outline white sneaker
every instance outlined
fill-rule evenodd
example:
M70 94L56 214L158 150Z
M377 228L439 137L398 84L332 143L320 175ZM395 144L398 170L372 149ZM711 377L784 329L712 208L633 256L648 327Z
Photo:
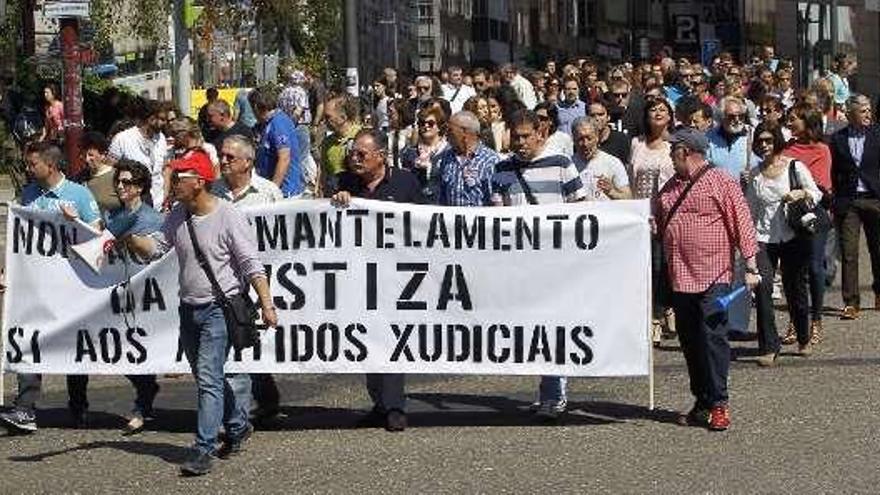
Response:
M567 405L566 399L561 401L546 401L541 403L540 407L536 412L537 417L549 419L556 419L566 411Z

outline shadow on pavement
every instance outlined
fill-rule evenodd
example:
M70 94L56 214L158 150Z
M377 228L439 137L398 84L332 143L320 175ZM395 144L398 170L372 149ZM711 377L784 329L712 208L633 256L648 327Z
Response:
M157 431L173 433L188 433L193 431L196 423L196 411L188 409L163 409L157 408L155 412L156 416L154 420L147 421L145 425L145 431ZM107 412L90 410L88 414L88 429L103 430L117 430L122 431L128 420L122 416ZM66 408L52 408L48 409L39 409L37 413L37 420L40 428L59 428L64 429L71 428L71 418Z
M150 456L158 458L168 463L177 464L182 463L189 451L188 448L166 443L152 443L137 441L95 441L64 449L27 456L9 456L9 460L15 462L41 462L49 458L67 454L98 449L114 449L137 455Z
M410 428L445 427L500 427L545 426L547 422L534 419L529 409L529 402L502 397L458 394L433 394L417 393L407 395L411 410L406 414ZM282 415L268 423L259 425L258 429L264 431L331 430L344 430L361 428L358 423L368 411L314 406L310 407L282 407ZM604 402L586 402L569 405L569 413L560 418L556 423L568 425L599 425L623 422L631 420L649 420L664 423L675 423L678 412L662 410L651 411L641 406Z

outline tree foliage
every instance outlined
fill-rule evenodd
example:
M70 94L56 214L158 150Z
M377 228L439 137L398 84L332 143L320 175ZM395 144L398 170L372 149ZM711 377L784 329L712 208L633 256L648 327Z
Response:
M328 51L333 42L340 37L342 0L253 0L246 2L239 0L202 0L205 9L197 27L198 35L209 42L215 30L222 30L228 33L236 33L249 22L263 32L265 51L277 50L283 59L293 60L295 66L323 75L328 68Z

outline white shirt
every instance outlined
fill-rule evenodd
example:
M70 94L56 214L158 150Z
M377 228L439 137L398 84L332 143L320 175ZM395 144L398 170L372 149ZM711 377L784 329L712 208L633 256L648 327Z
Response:
M212 187L213 194L238 206L247 206L268 204L285 199L283 194L275 183L256 174L252 173L250 184L236 195L230 189L225 177L217 181Z
M574 152L573 147L573 141L571 136L559 130L548 137L545 143L545 154L550 155L557 154L572 157Z
M616 190L629 186L629 179L623 163L617 158L598 149L590 161L585 163L585 159L578 154L573 157L574 164L580 172L580 176L586 192L588 201L605 201L612 199L598 187L598 180L602 177L609 179Z
M785 217L785 205L782 198L791 190L788 167L777 177L769 178L762 174L759 167L754 167L751 172L753 188L749 188L747 195L749 204L755 224L757 241L763 243L781 243L786 242L794 238L796 234L788 224ZM802 188L806 190L816 205L821 200L822 195L805 165L799 161L795 161L795 174Z
M444 99L445 99L450 103L451 111L453 114L461 111L465 102L471 97L476 95L475 90L470 86L462 84L459 91L458 87L451 85L444 85L441 87Z
M511 82L510 85L515 91L522 102L529 110L533 109L537 104L537 98L532 84L525 78L518 73Z
M147 138L136 125L116 134L113 138L108 150L108 155L116 160L127 159L141 163L149 169L151 174L151 193L154 205L161 206L164 200L164 186L163 169L166 161L167 147L165 136L160 132L152 138Z

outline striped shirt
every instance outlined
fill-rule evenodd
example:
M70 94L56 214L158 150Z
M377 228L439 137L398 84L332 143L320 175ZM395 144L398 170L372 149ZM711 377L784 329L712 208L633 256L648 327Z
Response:
M479 144L473 155L468 157L458 155L451 147L446 148L437 158L436 166L432 168L432 174L429 185L436 203L443 206L491 206L491 180L495 170L495 166L500 160L499 156L492 150L483 145Z
M530 203L517 176L516 170L521 170L523 181L528 185L537 204L551 204L584 200L586 193L577 169L569 157L558 155L547 155L543 152L526 164L514 156L498 163L492 179L492 204L499 206L516 206Z

